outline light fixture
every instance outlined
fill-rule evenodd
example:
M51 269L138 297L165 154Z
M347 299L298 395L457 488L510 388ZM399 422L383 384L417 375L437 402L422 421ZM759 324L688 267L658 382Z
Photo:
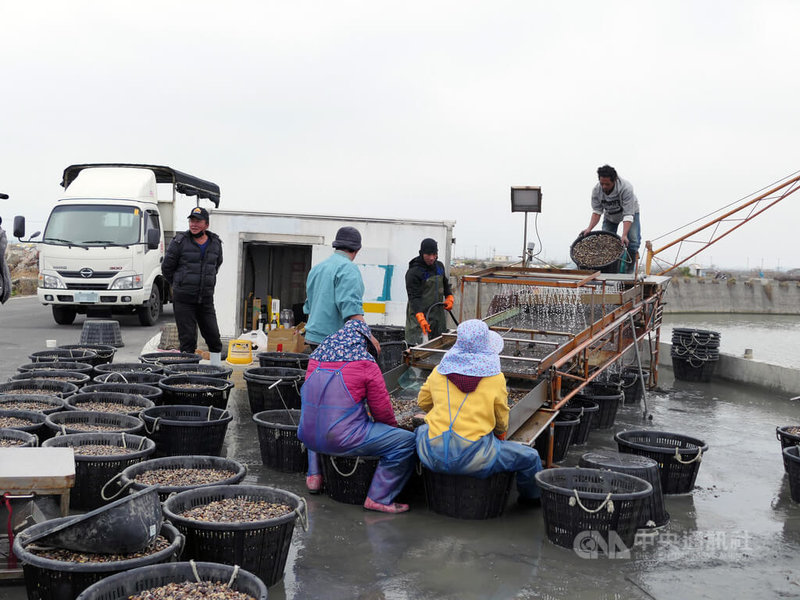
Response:
M522 255L522 267L526 268L528 257L527 230L527 214L530 212L540 213L542 196L540 186L511 186L511 208L512 212L525 212L523 248Z

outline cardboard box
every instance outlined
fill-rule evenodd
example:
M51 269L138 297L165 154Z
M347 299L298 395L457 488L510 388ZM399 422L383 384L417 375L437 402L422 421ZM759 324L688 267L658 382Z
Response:
M282 352L293 352L297 353L302 352L305 345L304 337L299 332L297 327L286 329L273 329L268 332L267 352L278 352L278 344L282 344Z

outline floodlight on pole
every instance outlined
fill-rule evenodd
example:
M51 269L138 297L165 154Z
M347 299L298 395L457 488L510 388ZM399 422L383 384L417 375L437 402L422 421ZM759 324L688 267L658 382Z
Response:
M522 266L525 267L527 263L528 246L527 245L527 216L529 212L540 213L542 196L540 186L511 186L511 212L525 212L524 227L524 235L522 257Z

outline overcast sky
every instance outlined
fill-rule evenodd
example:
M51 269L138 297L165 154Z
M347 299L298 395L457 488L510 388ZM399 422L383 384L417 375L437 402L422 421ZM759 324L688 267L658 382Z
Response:
M643 239L671 240L670 231L799 170L798 148L800 3L793 1L552 2L496 0L492 2L271 1L109 2L34 1L2 3L0 189L12 197L0 203L0 213L8 227L14 213L27 216L29 232L42 228L66 165L87 162L141 162L167 165L220 184L223 208L445 220L456 220L454 256L518 255L522 249L523 215L510 213L510 185L541 185L544 209L537 222L544 258L566 261L571 243L590 218L589 199L599 165L609 163L632 184L640 201ZM704 253L700 262L729 266L800 267L796 230L800 214L800 193L796 193ZM538 244L530 216L529 239Z

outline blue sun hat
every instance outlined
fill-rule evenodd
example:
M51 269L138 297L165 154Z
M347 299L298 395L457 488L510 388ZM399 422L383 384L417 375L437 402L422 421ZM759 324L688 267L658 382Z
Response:
M455 373L465 375L481 377L493 376L501 373L499 354L504 346L504 341L500 335L490 330L484 321L473 319L462 322L457 329L457 340L451 349L446 353L437 367L438 372L443 375Z

